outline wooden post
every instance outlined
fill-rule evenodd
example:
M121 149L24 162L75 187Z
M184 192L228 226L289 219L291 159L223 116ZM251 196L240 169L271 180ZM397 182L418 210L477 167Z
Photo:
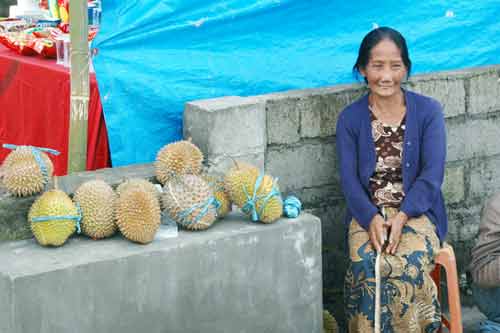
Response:
M89 93L89 61L87 0L72 0L70 4L69 16L71 45L71 59L70 74L71 88L70 111L68 162L68 173L85 170L86 166L87 142L88 115Z

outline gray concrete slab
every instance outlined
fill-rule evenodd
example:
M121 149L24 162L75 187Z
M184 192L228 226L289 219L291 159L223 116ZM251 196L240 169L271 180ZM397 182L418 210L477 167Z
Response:
M179 231L179 237L154 241L148 245L134 244L120 237L99 241L76 236L61 248L44 248L29 240L1 243L0 251L0 332L18 333L99 332L218 332L322 332L322 296L321 225L319 218L304 213L298 219L283 219L271 225L254 224L238 213L234 213L204 232Z
M471 307L462 307L462 320L464 333L479 333L479 324L481 321L486 319L486 316L480 312L476 306Z

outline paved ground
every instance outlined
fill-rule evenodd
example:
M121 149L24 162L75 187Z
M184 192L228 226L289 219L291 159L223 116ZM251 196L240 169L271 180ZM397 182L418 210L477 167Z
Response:
M464 333L477 333L478 331L478 326L480 321L486 318L485 317L480 311L479 311L477 307L473 306L475 307L463 307L462 310L462 318L464 329Z

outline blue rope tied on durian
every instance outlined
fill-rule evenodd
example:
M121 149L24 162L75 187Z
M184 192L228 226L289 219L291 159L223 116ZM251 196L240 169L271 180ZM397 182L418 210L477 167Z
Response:
M54 149L42 147L31 146L27 145L28 146L9 144L3 144L3 147L7 149L14 150L19 147L28 147L36 149L44 152L49 153L56 156L60 154L60 152Z
M253 195L250 197L245 187L242 187L247 199L245 203L241 209L246 214L250 215L253 222L259 221L265 207L268 201L275 196L282 200L280 192L276 188L276 179L273 180L272 188L270 192L266 195L257 196L257 192L264 178L264 174L260 173L256 180L254 187ZM256 206L258 201L262 200L260 212L257 212Z
M210 206L214 206L216 211L220 206L220 202L212 196L204 202L196 204L191 207L180 212L178 215L179 220L182 225L189 225L198 223L198 221L206 215L210 207ZM195 216L192 220L189 220L189 216L198 208L202 208L199 214Z
M213 200L213 204L215 208L216 212L217 217L218 215L218 211L222 204L214 195Z
M40 153L41 152L45 152L56 156L60 154L60 152L56 150L50 148L31 146L26 146L10 144L3 144L3 147L7 149L14 150L20 147L26 147L30 148L37 164L39 167L43 177L44 181L44 190L48 190L47 189L49 182L49 176L47 166Z
M215 180L211 181L209 181L207 182L210 188L213 189L214 195L214 205L216 208L216 214L218 214L218 209L221 207L222 203L215 197L215 193L218 192L222 192L224 191L224 187L220 185L220 183Z
M55 220L75 220L76 230L77 228L77 233L80 234L81 232L81 227L80 225L82 217L82 211L78 203L77 205L76 203L77 213L78 215L55 216L47 216L35 217L31 219L31 222L45 222Z
M296 196L290 195L284 201L284 205L283 209L284 211L284 215L288 217L289 218L295 218L299 216L302 208L302 204L301 202Z

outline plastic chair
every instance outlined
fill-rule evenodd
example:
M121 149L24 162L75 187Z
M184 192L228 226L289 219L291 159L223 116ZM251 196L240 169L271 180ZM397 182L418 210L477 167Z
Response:
M436 265L434 270L430 273L438 289L438 297L441 304L441 267L445 268L447 290L448 292L448 301L450 316L449 320L443 313L442 318L442 325L439 332L442 332L442 327L444 326L448 329L450 333L463 333L461 312L460 295L458 284L458 277L455 256L453 249L449 244L445 243L435 256L435 261Z

